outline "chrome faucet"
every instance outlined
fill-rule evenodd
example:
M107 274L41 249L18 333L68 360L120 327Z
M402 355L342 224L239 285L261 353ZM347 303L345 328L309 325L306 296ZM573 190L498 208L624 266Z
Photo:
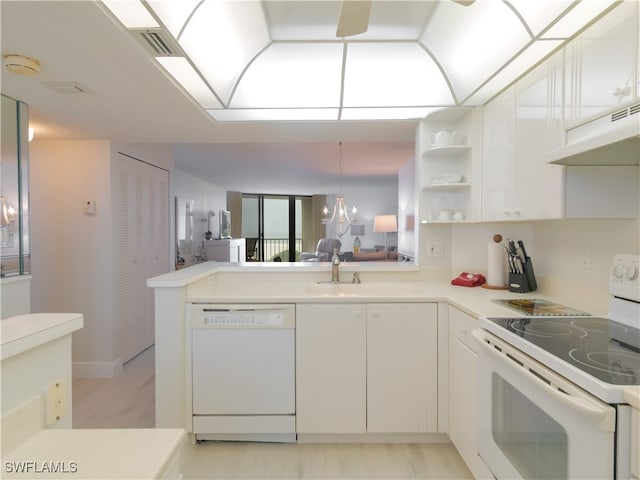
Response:
M334 283L340 283L339 274L340 259L337 252L337 248L333 248L332 265L332 271L331 282Z

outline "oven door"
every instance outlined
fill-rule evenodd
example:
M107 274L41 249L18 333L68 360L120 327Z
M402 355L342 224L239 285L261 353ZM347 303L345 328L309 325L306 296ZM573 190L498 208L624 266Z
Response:
M591 479L613 478L614 472L614 447L615 409L595 398L503 341L483 330L474 330L473 334L479 340L479 406L479 453L497 479L566 479L570 478Z

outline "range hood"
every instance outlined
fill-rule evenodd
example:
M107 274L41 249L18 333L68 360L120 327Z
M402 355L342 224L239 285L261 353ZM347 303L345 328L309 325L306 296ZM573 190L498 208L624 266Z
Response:
M563 147L547 153L548 163L572 166L601 166L640 165L640 103L636 103L567 131L567 144Z

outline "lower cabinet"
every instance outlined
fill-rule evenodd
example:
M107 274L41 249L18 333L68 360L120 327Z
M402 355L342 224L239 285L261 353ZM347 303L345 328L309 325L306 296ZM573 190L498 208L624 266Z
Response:
M477 354L475 340L471 335L471 330L478 327L478 321L460 310L450 306L449 311L449 437L470 470L476 479L493 479L493 476L484 462L478 454L478 429L477 406L478 389L477 376Z
M437 304L375 303L371 304L305 304L296 306L296 399L297 433L355 434L360 433L424 433L437 431Z

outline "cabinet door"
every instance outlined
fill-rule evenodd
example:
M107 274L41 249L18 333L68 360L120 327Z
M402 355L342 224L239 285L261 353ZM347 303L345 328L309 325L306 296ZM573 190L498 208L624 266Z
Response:
M367 432L437 432L437 304L397 304L368 304L367 309Z
M515 128L514 169L514 198L510 213L512 219L522 220L562 218L564 214L563 208L564 166L547 164L546 152L559 147L562 137L562 126L559 116L558 103L561 91L558 77L561 73L558 66L561 62L561 56L555 56L532 71L515 85Z
M514 113L515 107L513 86L484 106L483 111L483 150L482 173L482 221L493 221L508 220L510 211L514 202L514 159L515 137L515 122Z
M306 304L296 306L296 420L298 433L365 433L366 429L366 305L352 305Z
M475 339L469 334L477 325L477 320L450 306L449 313L449 346L448 350L449 360L449 437L475 478L481 478L494 479L484 461L478 456L478 429L477 406L478 389L477 376L477 353L471 348L476 348Z
M566 46L565 85L566 90L565 109L565 116L569 119L570 127L616 109L633 101L637 96L638 25L638 11L639 5L637 1L627 1L615 8L599 21L583 32Z

